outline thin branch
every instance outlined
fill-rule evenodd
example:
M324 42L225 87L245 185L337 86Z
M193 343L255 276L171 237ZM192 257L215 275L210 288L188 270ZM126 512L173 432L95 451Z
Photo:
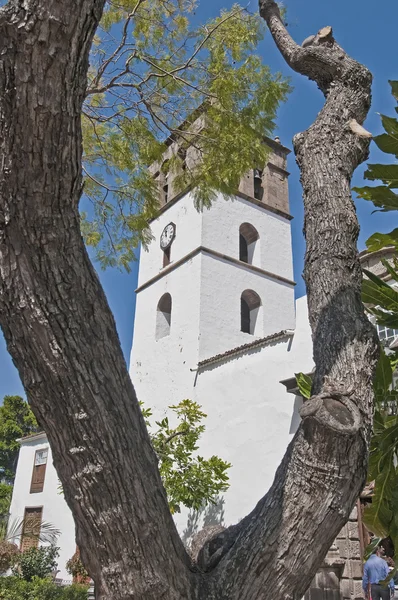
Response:
M168 444L171 441L178 436L184 436L191 432L189 431L177 431L172 434L164 441L164 445Z
M93 83L97 86L109 64L115 59L125 44L127 39L128 27L132 19L135 15L138 9L146 0L138 0L136 5L132 11L129 14L124 24L122 33L122 37L118 47L115 50L109 57L107 60L105 60L101 67L98 71L97 75L93 81ZM93 93L95 92L89 91L86 93Z
M163 68L158 65L148 57L142 57L142 60L160 71L161 73L151 72L139 83L118 83L119 79L129 73L128 64L134 58L135 54L126 63L126 68L112 78L110 82L100 87L98 85L108 65L113 61L124 46L127 33L127 26L131 19L130 15L125 24L121 42L119 46L104 64L98 72L98 74L93 81L97 87L90 87L86 92L86 96L97 93L103 93L109 90L113 87L137 88L146 84L152 78L170 77L186 86L191 88L209 97L216 97L208 93L182 78L177 76L176 74L189 68L195 58L215 32L228 21L244 11L246 8L240 8L219 21L211 30L207 30L206 34L195 50L182 66L180 65L169 71Z

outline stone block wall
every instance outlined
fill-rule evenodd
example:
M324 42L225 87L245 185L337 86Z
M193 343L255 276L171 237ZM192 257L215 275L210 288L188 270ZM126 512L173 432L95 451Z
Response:
M357 508L355 507L350 516L348 523L343 527L330 549L325 559L324 563L317 573L308 591L305 596L305 600L356 600L363 599L362 584L362 568L361 545L359 533Z

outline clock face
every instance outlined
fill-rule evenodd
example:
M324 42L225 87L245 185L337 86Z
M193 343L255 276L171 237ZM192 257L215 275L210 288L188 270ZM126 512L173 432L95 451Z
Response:
M175 234L176 228L174 223L169 223L164 229L161 235L160 240L160 246L162 250L164 250L168 248L171 244L175 236Z

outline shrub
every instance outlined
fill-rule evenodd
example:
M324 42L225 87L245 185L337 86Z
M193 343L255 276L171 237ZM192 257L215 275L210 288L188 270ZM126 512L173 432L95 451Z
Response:
M50 580L33 577L32 581L26 581L18 577L2 577L0 580L0 600L87 600L87 586L75 585L60 587L56 585Z
M0 573L7 571L10 567L14 565L20 552L16 545L8 541L2 540L4 541L0 541Z
M20 554L15 565L12 570L14 575L19 577L27 581L31 581L33 577L44 578L48 576L57 569L57 558L59 555L58 548L53 545L49 546L44 546L36 548L31 548Z
M72 557L66 564L66 568L68 572L72 575L74 582L86 584L90 582L90 577L83 564L80 557L80 552L78 548L75 553Z

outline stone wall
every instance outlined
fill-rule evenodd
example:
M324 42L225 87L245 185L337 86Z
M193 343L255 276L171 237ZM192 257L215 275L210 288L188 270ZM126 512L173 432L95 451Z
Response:
M362 569L361 546L359 533L357 507L355 507L350 516L348 523L343 527L329 551L322 566L317 573L308 591L305 596L305 600L355 600L363 598L362 587Z

